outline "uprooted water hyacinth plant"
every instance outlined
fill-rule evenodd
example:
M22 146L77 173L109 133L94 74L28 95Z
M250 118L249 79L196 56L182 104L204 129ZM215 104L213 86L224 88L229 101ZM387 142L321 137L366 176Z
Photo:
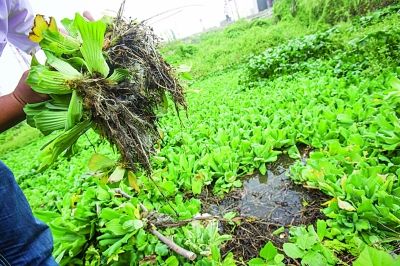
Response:
M148 171L151 169L149 157L159 136L157 129L157 110L166 108L168 104L166 93L170 94L177 110L179 106L186 107L183 90L175 77L171 68L163 59L157 51L158 40L151 28L142 23L134 21L127 22L121 18L120 12L116 19L106 18L96 21L88 21L78 13L73 20L65 18L62 23L69 35L60 32L53 17L47 21L40 14L35 17L35 23L29 36L31 40L38 43L48 59L44 65L39 64L37 60L33 58L30 72L27 81L34 91L50 95L50 99L45 102L26 105L27 123L47 135L57 130L64 130L43 148L39 157L41 162L40 169L44 169L53 163L60 154L73 152L76 140L89 129L93 128L117 147L121 154L124 167L134 169L139 166Z

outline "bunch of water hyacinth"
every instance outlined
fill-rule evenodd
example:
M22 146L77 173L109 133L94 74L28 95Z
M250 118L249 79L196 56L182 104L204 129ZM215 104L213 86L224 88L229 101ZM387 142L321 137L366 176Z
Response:
M33 57L30 73L27 82L35 92L49 94L50 99L45 102L27 105L25 109L28 124L47 134L60 130L59 135L44 146L40 154L41 170L52 164L60 154L71 151L78 138L91 128L93 128L117 147L122 157L121 161L128 168L133 169L140 166L147 170L151 170L149 158L158 137L156 111L167 106L167 93L171 96L177 110L179 106L186 107L183 91L173 73L171 68L163 59L157 51L158 40L150 27L135 21L126 21L119 16L113 19L107 17L97 21L88 21L77 13L74 19L65 19L61 21L68 34L64 34L60 32L53 17L47 20L39 14L35 18L35 23L29 36L32 41L39 43L47 58L43 66Z

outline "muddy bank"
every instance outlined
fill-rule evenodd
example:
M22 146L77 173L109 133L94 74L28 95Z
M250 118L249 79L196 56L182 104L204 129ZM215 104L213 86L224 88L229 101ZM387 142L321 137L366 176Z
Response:
M286 226L298 224L302 224L309 221L310 212L312 208L315 207L315 203L321 202L321 192L306 189L299 185L295 185L289 178L289 170L295 161L287 156L282 156L278 161L270 165L265 176L258 173L243 178L243 188L229 193L222 199L207 196L203 197L203 211L213 215L222 216L228 212L235 211L241 216L258 218L279 225ZM320 207L318 206L317 210L312 210L313 211L319 212Z
M234 225L227 223L221 223L221 231L233 235L233 239L223 248L224 253L233 252L236 258L245 261L257 256L258 252L263 245L270 240L274 242L279 248L287 241L288 235L288 228L293 225L306 224L312 224L318 219L324 217L320 210L322 203L329 199L319 191L306 189L301 186L294 184L289 177L289 168L295 161L286 156L282 156L277 162L269 165L266 175L256 174L250 176L246 176L243 180L243 188L232 192L228 194L222 199L212 196L212 193L204 193L202 198L203 206L203 213L209 213L213 215L223 216L225 213L235 211L238 215L243 217L239 225ZM279 227L284 227L281 232L273 234Z

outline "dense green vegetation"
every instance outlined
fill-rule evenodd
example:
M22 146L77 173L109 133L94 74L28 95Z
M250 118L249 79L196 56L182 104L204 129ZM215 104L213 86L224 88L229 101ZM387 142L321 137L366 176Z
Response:
M269 78L274 76L304 71L312 73L320 69L332 72L336 76L340 77L348 75L361 75L365 74L371 76L380 74L382 67L388 68L398 66L399 60L399 29L396 24L398 23L397 18L389 16L392 12L396 12L397 8L393 7L375 13L353 22L351 26L338 26L325 31L291 40L274 48L270 48L260 55L256 55L251 58L247 67L247 72L244 77L253 80ZM378 23L385 18L385 24Z
M400 225L400 189L398 177L400 170L400 124L399 119L400 83L396 78L399 73L400 29L399 7L391 7L329 28L325 24L311 27L297 19L278 21L271 19L249 22L241 21L221 31L211 32L186 42L169 44L162 49L169 61L177 67L183 64L192 66L193 79L189 81L187 92L189 110L187 116L181 114L181 122L175 117L173 107L160 118L162 142L157 145L157 154L153 158L153 181L140 172L132 173L123 181L113 182L112 171L118 157L108 143L91 131L80 139L77 156L62 159L43 173L38 173L35 155L41 146L52 139L53 134L39 139L37 132L25 126L0 135L2 145L0 157L14 172L36 215L50 225L55 239L55 257L64 265L192 265L189 261L175 254L148 231L148 223L153 221L140 207L141 202L148 210L164 214L173 220L189 219L201 212L201 202L197 197L207 187L220 196L242 185L242 177L253 172L266 173L269 163L276 161L282 153L299 161L290 170L291 178L296 182L321 191L331 199L320 208L325 217L309 225L291 227L289 241L279 248L269 241L248 265L282 265L290 259L305 265L327 265L346 264L345 257L358 258L353 265L399 265L398 253ZM222 255L219 248L232 237L219 232L217 222L193 222L183 226L167 228L161 231L180 245L198 254L195 265L231 265L246 263L231 253ZM298 149L303 145L313 148L309 158L303 158ZM117 187L133 197L128 199L115 192ZM98 169L109 174L99 176ZM3 149L6 140L8 147Z
M178 66L183 64L190 66L192 70L191 74L198 79L206 78L209 73L220 73L229 68L237 68L241 63L245 63L250 55L261 53L265 48L277 45L283 43L292 38L316 31L316 29L311 27L307 27L301 23L296 23L284 21L280 23L275 24L273 19L259 19L261 20L249 21L241 20L222 30L208 32L189 39L185 42L179 41L169 44L162 49L169 63Z
M274 6L274 14L277 19L288 20L293 20L294 17L307 25L311 25L317 23L325 23L334 24L340 21L348 20L358 15L364 15L370 11L387 6L391 4L397 3L397 0L282 0L276 2Z
M1 144L0 149L0 154L4 154L10 151L23 147L23 146L28 144L33 140L35 140L41 136L40 132L32 128L28 127L23 124L19 124L21 125L16 126L13 128L2 134L0 134L0 140Z

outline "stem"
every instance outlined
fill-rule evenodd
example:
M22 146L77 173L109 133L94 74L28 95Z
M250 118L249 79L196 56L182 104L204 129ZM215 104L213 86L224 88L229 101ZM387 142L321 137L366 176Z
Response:
M150 232L154 235L162 242L165 244L172 250L178 254L186 258L191 261L195 260L197 256L196 254L183 248L179 246L172 240L166 237L156 230L154 225L152 223L151 226Z
M154 235L162 242L175 252L180 255L191 261L195 260L197 256L196 254L177 245L173 240L168 238L155 229L156 228L154 224L150 223L150 225L151 229L149 231ZM125 198L129 199L133 198L130 195L118 188L118 189L113 190L116 191L114 192L119 194ZM143 212L148 213L147 209L144 205L140 203L140 206Z

